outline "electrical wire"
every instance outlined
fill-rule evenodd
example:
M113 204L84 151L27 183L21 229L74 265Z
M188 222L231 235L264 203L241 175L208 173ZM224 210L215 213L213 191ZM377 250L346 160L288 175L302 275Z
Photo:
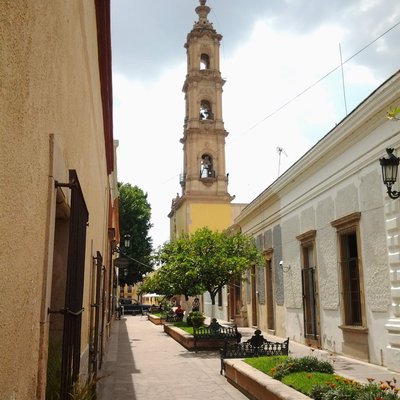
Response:
M122 254L122 255L135 262L141 265L151 269L152 271L153 269L153 267L144 263L141 262L135 259L127 254L121 250L118 251Z
M337 66L331 70L312 84L310 85L295 96L283 104L267 115L262 119L253 125L248 129L241 134L247 133L252 130L263 122L270 118L304 94L310 90L318 84L340 68L345 64L361 53L392 30L400 25L400 21L399 21L372 41L363 47L347 59L341 64Z

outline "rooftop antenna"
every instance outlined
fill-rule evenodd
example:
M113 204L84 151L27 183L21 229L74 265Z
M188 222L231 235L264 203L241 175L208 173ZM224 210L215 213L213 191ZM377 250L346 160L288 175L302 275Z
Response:
M342 84L343 96L344 100L344 104L346 116L348 115L347 104L346 97L345 82L343 64L342 55L341 44L339 43L340 62L341 66Z
M276 149L277 150L279 159L278 164L278 178L280 175L280 170L281 158L281 154L283 153L287 158L288 156L284 150L283 148L278 146Z

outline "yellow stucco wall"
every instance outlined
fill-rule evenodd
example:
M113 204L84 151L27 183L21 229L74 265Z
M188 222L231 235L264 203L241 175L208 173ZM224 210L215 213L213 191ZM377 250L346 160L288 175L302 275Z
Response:
M171 217L170 223L171 229L171 239L175 239L175 232L177 237L184 233L192 234L197 230L203 227L207 227L212 230L217 231L222 231L232 225L234 217L237 213L237 210L243 207L245 205L240 205L228 203L220 203L185 201L179 208L175 210Z
M187 233L187 214L185 205L182 206L176 210L170 220L170 238L173 239L180 236L183 233Z
M222 231L231 225L231 206L229 203L225 204L190 203L187 207L188 219L188 233L192 233L201 228L207 226L209 229L217 231Z
M49 301L51 282L51 268L53 253L55 196L54 179L68 183L68 169L75 169L78 174L89 213L89 226L87 230L84 312L82 323L82 354L88 348L89 287L93 256L98 249L106 258L108 188L104 143L101 100L99 84L96 23L94 1L68 0L43 0L39 1L1 0L0 5L0 80L1 84L0 109L0 170L0 224L3 240L0 258L0 333L0 398L24 400L41 399L40 382L43 378L43 365L39 342L47 339L44 333L48 324L47 306ZM55 150L52 155L50 140L51 133ZM63 189L67 196L69 190Z

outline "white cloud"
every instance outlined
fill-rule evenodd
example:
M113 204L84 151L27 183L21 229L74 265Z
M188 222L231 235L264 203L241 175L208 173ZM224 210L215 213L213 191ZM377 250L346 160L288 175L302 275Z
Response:
M365 26L370 25L377 10L377 2L373 0L362 0L358 4L336 1L338 18L332 18L333 4L324 4L325 21L314 21L311 15L296 15L281 3L274 3L275 9L282 11L283 16L271 14L267 19L252 22L252 30L240 35L241 41L235 46L229 45L230 52L225 52L224 43L229 37L223 38L221 50L221 73L227 80L223 95L223 117L228 135L226 143L227 170L230 174L229 192L237 196L236 202L250 202L278 177L278 167L281 174L295 162L345 116L340 60L339 43L342 47L344 61L360 48L354 49L353 39L358 31L356 23L360 22L360 32L365 32ZM179 140L182 136L185 105L182 87L186 75L185 52L182 46L185 36L178 42L168 41L168 35L151 39L151 31L146 40L161 40L164 48L170 48L174 56L180 51L182 63L151 79L140 81L131 76L114 74L114 136L121 141L118 153L118 180L136 185L148 192L155 228L150 232L156 246L169 239L169 221L167 217L172 200L180 190L179 177L183 163L183 151ZM388 56L396 55L393 38L376 42L375 48L344 64L345 85L349 112L390 74L394 61ZM148 70L165 70L165 65L154 67L161 60L154 55ZM141 63L139 71L146 71L146 58L137 54L136 63ZM237 21L224 21L227 31L238 28ZM364 8L359 22L354 15L360 3ZM188 33L193 19L193 11L185 23ZM379 24L388 27L388 19L379 18ZM230 7L218 2L221 8L230 12ZM386 56L381 61L375 57L380 52ZM336 70L320 82L315 83L335 68ZM299 21L298 26L282 24ZM391 9L399 6L389 0ZM285 153L278 154L277 147L283 148ZM241 4L235 3L238 11L242 9ZM296 1L296 13L301 9ZM382 76L382 69L390 73ZM138 48L144 48L142 40ZM250 27L250 16L246 20ZM380 34L385 29L379 27ZM370 28L378 29L375 24Z
M133 82L121 75L115 74L113 78L114 92L114 137L119 140L119 146L117 154L118 166L118 179L123 182L128 182L139 187L148 193L148 200L152 208L152 222L155 226L150 233L154 240L155 245L163 243L169 236L168 220L167 216L172 199L179 188L179 176L182 166L182 151L179 139L182 134L183 112L183 96L181 92L181 80L185 73L185 66L181 65L162 76L158 81L149 85Z

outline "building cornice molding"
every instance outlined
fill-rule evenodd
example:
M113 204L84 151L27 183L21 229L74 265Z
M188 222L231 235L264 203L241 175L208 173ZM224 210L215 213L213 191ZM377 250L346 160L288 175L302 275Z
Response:
M108 174L112 173L114 166L113 124L112 77L111 48L110 5L110 0L95 0L98 50L98 61L100 80L101 95L103 112L103 125L105 148L105 154Z

